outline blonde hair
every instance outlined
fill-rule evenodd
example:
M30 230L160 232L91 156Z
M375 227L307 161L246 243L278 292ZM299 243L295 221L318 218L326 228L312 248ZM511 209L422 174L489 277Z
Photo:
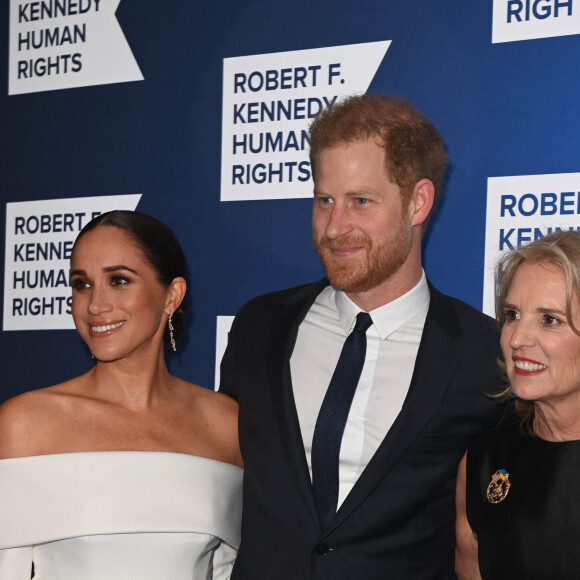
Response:
M544 263L558 267L564 273L566 282L566 305L565 310L567 322L573 331L580 336L580 331L574 324L572 318L572 306L575 300L580 305L580 231L557 231L536 240L528 245L513 250L500 260L496 269L495 287L496 305L496 317L501 331L505 323L505 314L503 309L516 272L523 263L539 264ZM533 425L534 419L534 402L516 398L509 383L506 389L497 396L504 399L515 399L515 412L521 417L522 429L534 435ZM499 364L505 374L505 362L500 359Z

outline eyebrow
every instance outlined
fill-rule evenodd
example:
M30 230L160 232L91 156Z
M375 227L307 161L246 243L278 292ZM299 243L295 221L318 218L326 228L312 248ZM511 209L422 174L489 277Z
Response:
M566 316L566 311L563 311L557 308L541 307L536 309L536 313L547 314L558 314ZM518 310L517 306L511 303L505 303L501 306L504 308Z
M556 308L542 308L542 307L537 309L537 312L545 314L552 314L550 313L559 314L565 316L566 316L566 312L558 309Z
M135 274L139 274L135 270L131 268L124 265L112 265L102 269L104 273L109 273L124 270L131 272ZM86 275L86 271L78 269L79 270L71 270L70 276L81 275Z
M362 189L358 190L348 191L344 193L344 197L366 197L379 195L383 195L382 192L377 191L373 189ZM333 197L333 193L328 193L315 188L313 191L313 196L328 197Z

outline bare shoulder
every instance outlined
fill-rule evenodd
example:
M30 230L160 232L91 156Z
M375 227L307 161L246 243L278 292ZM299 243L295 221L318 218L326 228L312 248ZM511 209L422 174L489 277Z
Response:
M207 391L206 398L206 403L210 409L212 408L222 416L227 419L237 418L238 410L238 402L224 393L214 391L203 388L203 391Z
M0 405L0 458L19 457L41 454L47 441L46 435L51 431L51 426L59 417L65 404L71 381L62 384L27 392L12 398Z
M237 421L238 404L235 400L221 392L217 392L207 388L191 383L185 381L181 381L182 385L190 392L193 403L205 412L210 413L214 413L227 419L235 418Z
M30 455L34 455L34 441L37 428L42 421L44 413L51 411L46 408L44 403L51 400L41 390L28 392L8 400L0 406L0 459Z
M242 461L239 448L238 429L238 402L226 395L191 383L186 383L191 395L192 410L195 414L199 426L207 439L207 447L213 450L208 456L242 467Z

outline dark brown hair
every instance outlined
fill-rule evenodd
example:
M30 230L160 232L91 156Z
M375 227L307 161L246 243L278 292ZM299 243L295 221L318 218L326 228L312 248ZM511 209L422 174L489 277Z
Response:
M176 236L170 228L160 221L150 216L136 211L120 210L114 210L102 214L90 221L80 232L76 240L75 245L82 236L95 228L104 226L117 227L129 235L141 250L146 260L155 271L159 282L167 288L176 277L186 277L186 266L184 254ZM183 330L183 316L187 308L185 297L179 307L173 314L172 321L174 329L174 338L178 338ZM169 344L170 340L168 327L164 332L164 343Z

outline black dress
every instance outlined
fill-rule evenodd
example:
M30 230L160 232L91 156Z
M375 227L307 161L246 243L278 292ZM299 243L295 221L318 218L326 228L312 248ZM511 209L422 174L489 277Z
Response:
M578 580L580 576L580 441L551 442L521 434L518 424L508 429L480 436L468 450L466 496L468 520L478 539L480 572L483 580Z

